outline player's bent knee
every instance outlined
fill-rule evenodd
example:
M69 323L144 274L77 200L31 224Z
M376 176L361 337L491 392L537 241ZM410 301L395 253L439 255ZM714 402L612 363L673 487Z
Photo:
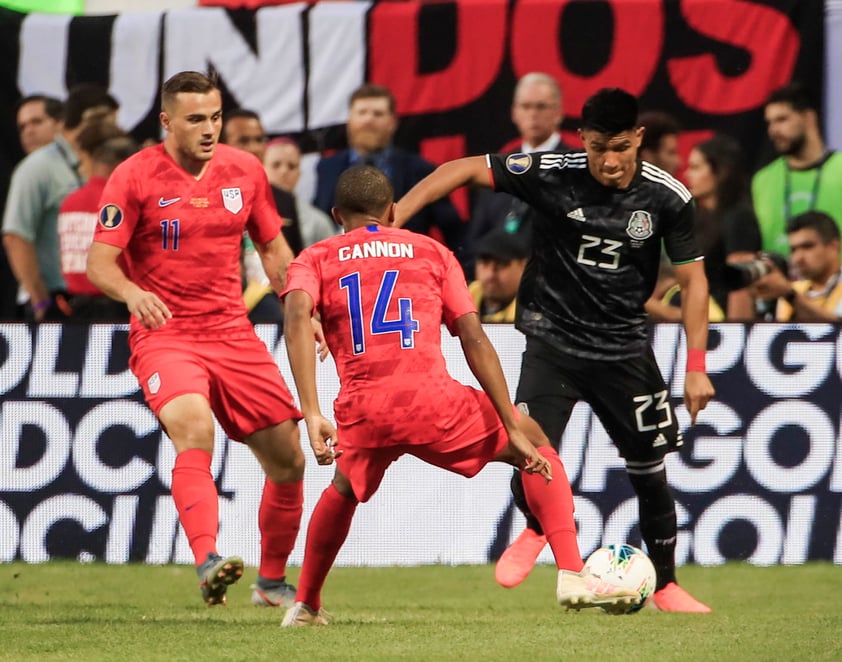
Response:
M204 450L212 454L214 449L214 432L213 425L205 426L198 424L178 422L175 426L171 423L166 426L166 431L178 453L193 449L199 449Z
M303 479L306 461L300 447L287 449L282 453L272 457L270 461L265 464L264 468L268 477L275 482L285 483L298 481Z

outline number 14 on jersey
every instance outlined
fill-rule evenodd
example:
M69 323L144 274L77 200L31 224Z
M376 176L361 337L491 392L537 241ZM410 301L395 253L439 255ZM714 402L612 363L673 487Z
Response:
M398 298L398 318L390 320L386 318L399 272L395 270L385 271L376 296L374 308L370 322L370 334L375 335L397 333L400 337L400 348L405 349L414 349L414 335L419 329L419 322L412 318L412 300L408 298ZM360 274L356 272L345 276L339 280L340 288L346 290L354 356L365 352L365 340L362 297L361 293Z

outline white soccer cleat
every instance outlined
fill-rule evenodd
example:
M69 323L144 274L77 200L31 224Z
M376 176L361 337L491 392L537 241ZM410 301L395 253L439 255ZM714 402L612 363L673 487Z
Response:
M614 585L586 572L578 573L566 570L560 570L558 574L557 591L557 597L559 604L567 610L578 610L586 608L599 607L612 614L621 614L629 612L634 606L639 605L641 600L640 596L636 591Z
M320 626L325 626L329 624L329 614L322 609L315 611L302 602L297 602L287 610L281 623L281 627L297 627Z

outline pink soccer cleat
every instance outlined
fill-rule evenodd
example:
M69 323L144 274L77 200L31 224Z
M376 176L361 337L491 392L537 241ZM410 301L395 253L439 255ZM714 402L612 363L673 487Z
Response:
M694 598L686 591L674 582L670 582L663 588L655 592L651 598L651 602L655 608L661 611L671 612L692 613L711 613L712 609Z

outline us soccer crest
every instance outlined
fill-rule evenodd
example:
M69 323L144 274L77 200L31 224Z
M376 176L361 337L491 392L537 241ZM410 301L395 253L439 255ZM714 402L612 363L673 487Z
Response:
M224 208L232 213L237 214L243 207L243 203L242 194L240 188L223 188L221 190Z
M627 234L633 239L638 240L643 240L647 239L653 235L653 223L650 213L642 210L638 210L633 212L629 220L626 230Z

